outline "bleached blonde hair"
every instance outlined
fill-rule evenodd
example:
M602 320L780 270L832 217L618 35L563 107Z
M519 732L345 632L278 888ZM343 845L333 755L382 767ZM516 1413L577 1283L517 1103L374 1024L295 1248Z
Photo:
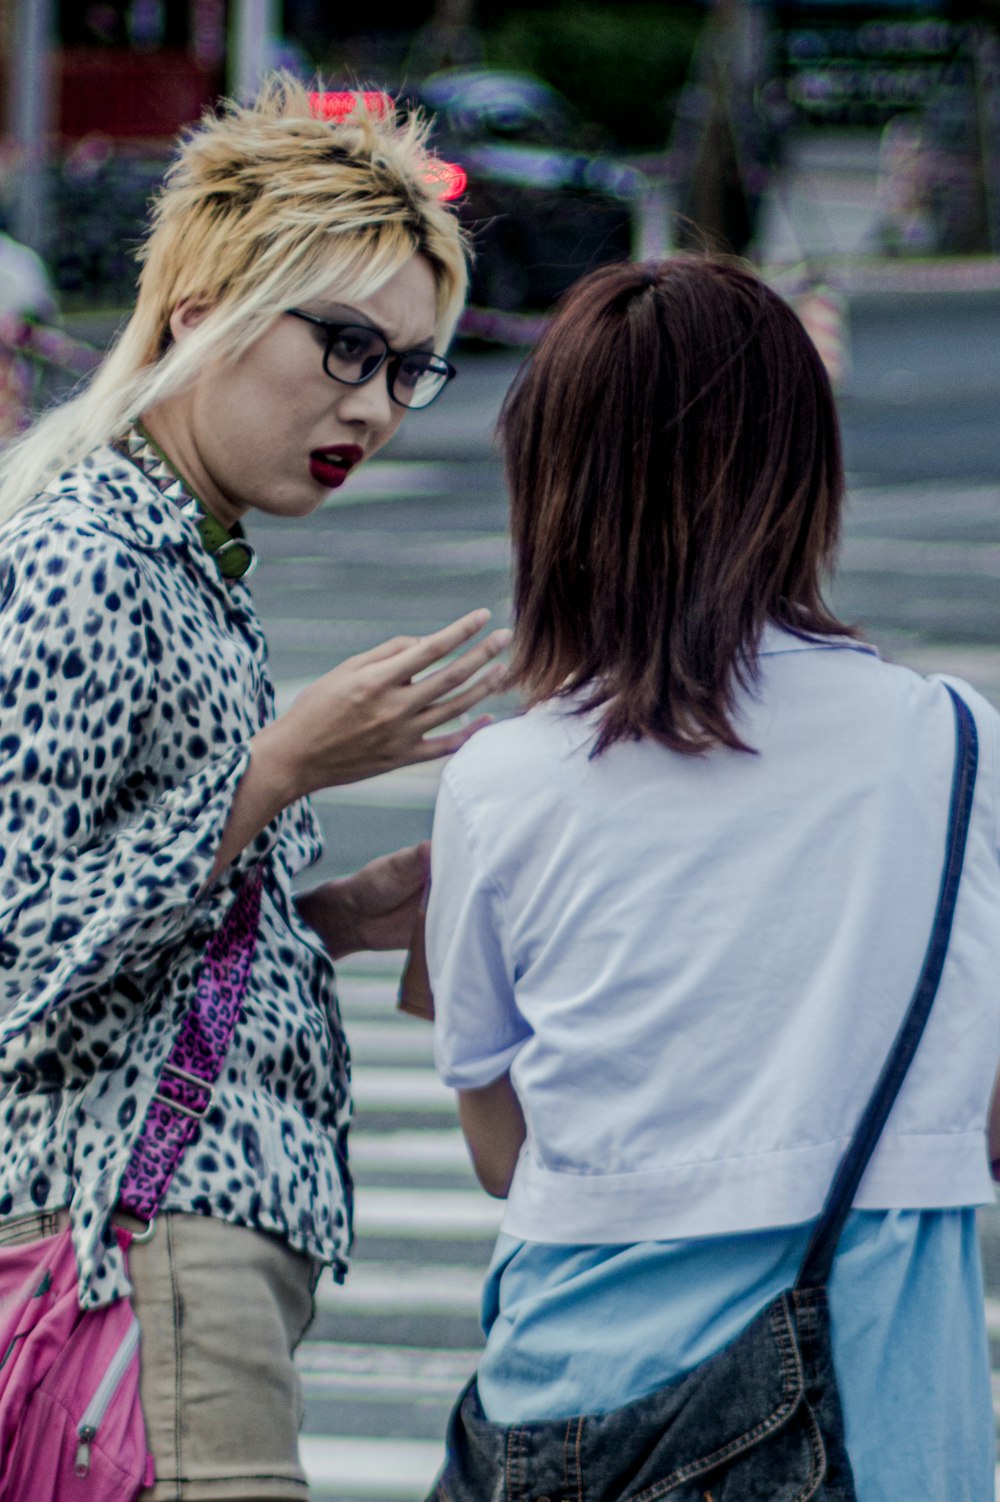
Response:
M436 347L446 348L467 293L466 249L455 212L440 198L441 166L427 147L428 122L415 112L398 123L392 110L358 101L351 113L336 123L321 117L308 91L290 74L270 74L251 104L228 101L188 132L154 202L149 231L138 256L142 263L136 307L110 353L84 389L46 414L0 457L0 522L100 443L116 440L139 414L187 387L209 360L238 358L283 311L331 289L348 301L366 299L387 282L416 251L425 255L434 270L437 287ZM187 339L174 344L169 327L171 312L185 298L210 309Z

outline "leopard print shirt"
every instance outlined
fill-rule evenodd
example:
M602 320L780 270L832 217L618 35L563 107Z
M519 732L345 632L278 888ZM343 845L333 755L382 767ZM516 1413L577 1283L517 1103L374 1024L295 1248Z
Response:
M264 635L246 584L223 579L190 522L131 461L102 446L0 527L0 1220L69 1206L84 1307L98 1307L128 1292L127 1276L109 1225L123 1172L197 977L201 954L251 867L263 875L259 939L243 1011L208 1113L169 1186L162 1209L210 1215L276 1234L344 1275L350 1240L351 1188L345 1153L350 1107L349 1063L328 955L293 905L292 877L320 856L319 830L307 800L287 808L204 893L252 735L275 713Z

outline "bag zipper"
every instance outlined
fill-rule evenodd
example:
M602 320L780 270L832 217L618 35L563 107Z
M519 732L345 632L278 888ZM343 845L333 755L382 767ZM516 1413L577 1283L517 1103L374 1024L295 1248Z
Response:
M83 1479L89 1474L91 1458L91 1447L104 1416L119 1386L138 1347L140 1332L138 1322L133 1320L128 1332L117 1349L77 1428L79 1441L75 1461L75 1475Z

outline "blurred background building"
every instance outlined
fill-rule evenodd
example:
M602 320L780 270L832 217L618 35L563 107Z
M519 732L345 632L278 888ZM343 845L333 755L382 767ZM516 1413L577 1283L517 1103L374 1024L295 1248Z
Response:
M718 244L771 263L805 266L814 281L845 257L991 255L1000 251L1000 61L991 0L977 14L954 0L623 0L386 0L373 12L319 0L0 0L5 132L0 147L0 225L44 257L63 307L128 304L134 280L134 251L148 197L163 170L172 136L224 91L247 93L265 66L280 65L340 88L369 83L425 104L438 116L438 147L468 178L462 209L481 251L473 300L478 309L531 318L591 263L632 253L657 254L676 244Z

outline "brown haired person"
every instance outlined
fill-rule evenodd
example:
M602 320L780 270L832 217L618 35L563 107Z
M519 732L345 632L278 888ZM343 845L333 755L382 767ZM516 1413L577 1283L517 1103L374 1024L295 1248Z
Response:
M481 1182L508 1202L483 1301L487 1340L476 1382L456 1412L442 1494L457 1502L486 1495L491 1465L514 1464L525 1495L635 1496L637 1408L729 1346L796 1276L828 1189L921 974L941 879L959 712L946 685L885 662L825 605L821 583L835 556L844 492L837 419L825 370L793 312L741 264L682 256L661 265L604 267L572 289L515 384L502 415L516 574L513 672L528 709L478 736L446 768L436 816L428 938L439 1070L459 1094L461 1120ZM993 1419L974 1206L992 1200L986 1116L1000 1049L1000 716L967 685L957 685L978 729L979 769L950 945L926 1030L845 1223L828 1288L846 1448L860 1502L985 1502L993 1496ZM718 1489L706 1467L675 1495L743 1501L748 1492ZM813 1497L782 1474L752 1496ZM652 1497L664 1474L642 1471Z

